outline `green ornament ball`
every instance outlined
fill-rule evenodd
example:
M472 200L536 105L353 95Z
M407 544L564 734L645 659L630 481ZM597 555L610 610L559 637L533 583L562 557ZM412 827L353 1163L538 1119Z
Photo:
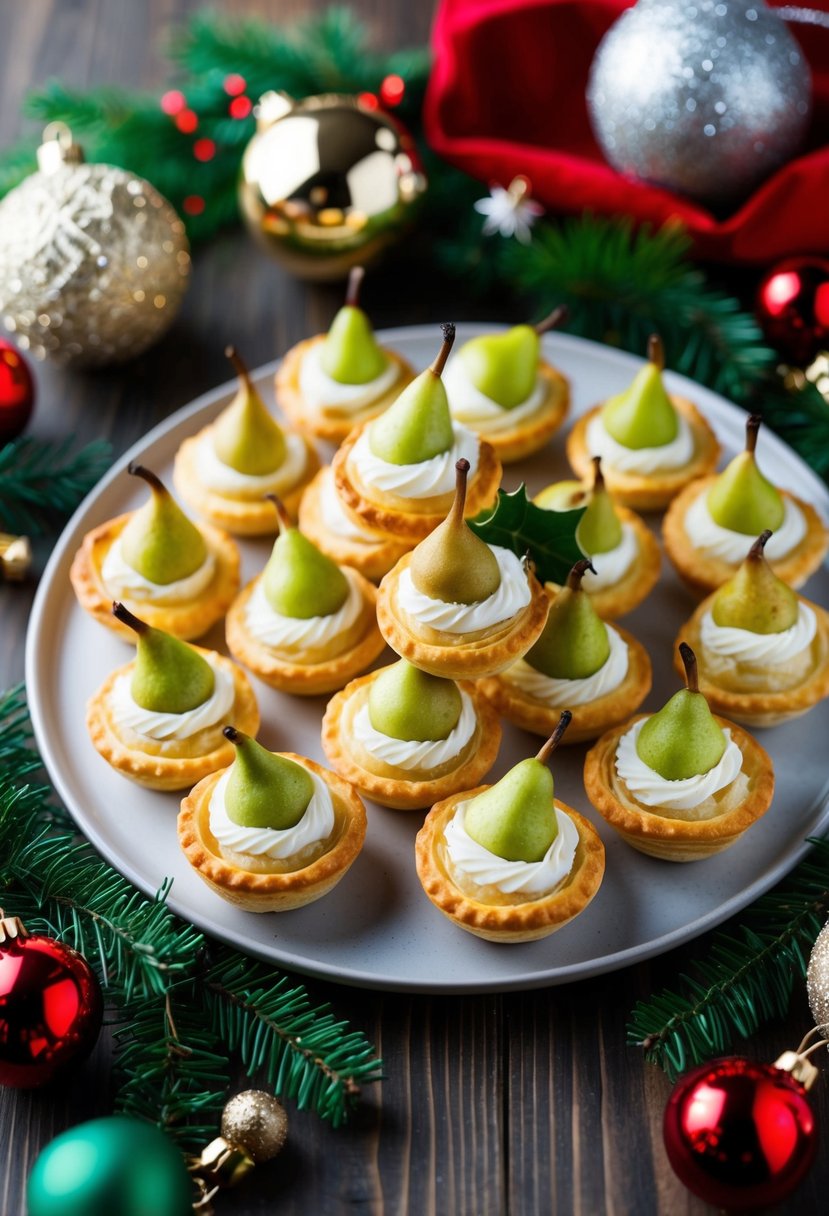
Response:
M194 1191L182 1155L168 1137L155 1126L124 1116L114 1116L86 1122L59 1135L40 1154L29 1177L27 1190L28 1216L103 1216L110 1213L120 1216L190 1216Z

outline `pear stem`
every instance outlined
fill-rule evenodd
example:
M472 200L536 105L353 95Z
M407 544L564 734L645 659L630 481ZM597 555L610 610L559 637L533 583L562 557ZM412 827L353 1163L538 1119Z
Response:
M271 501L275 508L278 520L279 530L280 535L283 534L294 526L292 521L282 501L276 494L271 493L264 495L265 499Z
M686 677L686 685L689 691L696 693L699 692L697 662L695 654L689 645L682 641L679 645L679 651L685 669Z
M136 461L132 461L128 466L127 471L130 475L134 475L139 477L149 484L152 489L163 494L169 493L166 488L157 475Z
M536 759L545 764L548 762L550 757L559 744L572 719L572 713L568 710L564 710L561 715L558 723L553 733L550 737L543 745L536 755Z
M762 532L752 545L747 555L747 559L758 561L763 557L765 545L772 535L772 531L767 529Z
M455 340L455 325L452 323L446 323L441 326L443 337L443 342L439 352L432 364L429 369L436 375L441 376Z
M470 464L464 457L456 461L456 478L455 495L450 515L453 525L460 526L464 521L464 514L467 485L467 480Z
M661 337L657 334L651 334L648 340L648 358L660 371L664 370L665 364L665 358L664 345Z
M593 488L593 493L603 491L605 487L605 483L601 465L602 458L599 456L594 456L592 459L594 473Z
M225 355L231 363L239 378L244 383L246 387L250 387L250 378L248 369L234 345L228 345L225 349Z
M222 733L231 743L236 744L240 741L241 736L239 731L231 725L228 725L223 728Z
M566 305L560 305L555 308L544 318L533 327L536 333L540 336L545 333L556 328L565 323L569 317L569 310Z
M112 605L112 612L115 618L132 629L140 636L144 634L149 627L146 623L135 616L119 601L114 601Z
M349 273L347 288L345 299L345 305L349 307L359 307L359 298L361 286L365 275L365 269L361 266L354 266Z
M758 434L762 421L761 415L757 414L751 414L747 420L746 425L746 440L745 451L751 454L755 452Z
M589 570L595 574L595 569L590 559L582 559L573 565L569 573L565 584L566 588L575 591L579 590L585 573Z

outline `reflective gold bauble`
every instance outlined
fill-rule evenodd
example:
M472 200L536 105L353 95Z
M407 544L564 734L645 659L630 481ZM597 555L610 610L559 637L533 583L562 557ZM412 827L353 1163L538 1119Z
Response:
M225 1140L244 1149L257 1165L276 1157L283 1147L287 1136L288 1122L285 1110L274 1096L262 1090L246 1090L232 1097L224 1108L221 1124L221 1133Z
M412 140L392 116L349 95L321 95L295 101L284 94L267 93L257 107L258 128L243 156L239 206L252 234L291 272L304 279L330 280L344 277L353 265L368 263L401 235L412 220L417 202L427 187Z
M191 267L185 228L172 206L146 180L113 165L84 163L83 154L63 123L47 127L38 157L40 168L0 201L0 318L21 348L42 359L48 357L64 365L101 365L130 359L155 342L170 325L183 298Z

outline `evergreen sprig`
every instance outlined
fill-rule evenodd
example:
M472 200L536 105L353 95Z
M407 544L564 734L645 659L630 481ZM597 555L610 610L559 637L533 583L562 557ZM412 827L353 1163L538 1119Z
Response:
M40 536L72 511L111 465L111 446L103 441L96 441L77 451L73 451L74 439L56 442L24 437L12 441L0 449L0 526L9 531Z

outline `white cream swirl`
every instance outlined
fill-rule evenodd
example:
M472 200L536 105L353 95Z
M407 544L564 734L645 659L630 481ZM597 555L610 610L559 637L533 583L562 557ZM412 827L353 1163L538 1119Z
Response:
M667 780L641 760L636 749L636 741L646 719L641 719L619 740L616 756L616 771L634 798L643 805L682 811L696 808L732 783L740 774L742 766L742 752L732 739L730 730L725 727L726 748L719 762L705 773L678 780Z
M684 527L687 535L694 548L711 556L732 564L739 564L744 560L756 536L752 533L744 533L721 527L712 518L708 506L706 493L699 493L685 514ZM764 551L766 557L772 560L782 558L797 546L806 534L807 526L803 515L796 503L790 498L784 496L783 500L785 512L783 522L766 543Z
M349 583L349 592L342 606L335 612L326 615L303 618L285 616L275 611L269 603L265 594L263 577L258 580L248 600L245 613L246 625L252 636L266 645L282 650L302 652L322 646L338 637L353 625L363 609L363 600L353 572L347 568L341 568Z
M482 887L493 886L506 895L524 894L530 897L538 896L550 892L567 878L572 868L579 841L578 829L570 817L555 805L558 833L544 856L539 862L509 861L494 854L471 838L465 828L466 801L458 804L453 817L447 825L444 834L448 858L455 873Z
M489 546L498 561L501 577L499 588L484 600L467 604L448 602L426 596L414 586L408 566L400 575L397 595L399 607L420 624L445 632L464 634L491 627L514 616L530 604L531 594L527 572L521 560L510 551L499 546Z
M401 377L400 367L394 360L387 358L386 367L376 378L362 384L351 384L339 382L325 372L322 366L323 342L313 344L302 359L299 374L299 388L306 403L313 409L341 416L356 412L388 392Z
M589 570L584 573L582 585L587 592L597 592L616 585L626 574L636 560L639 550L638 538L632 525L623 522L621 540L617 546L603 553L588 555L596 570L595 574Z
M600 411L589 420L586 431L586 445L590 456L601 456L604 464L622 472L630 472L645 475L682 467L689 463L694 453L694 439L689 425L683 416L677 411L678 432L674 439L667 444L636 449L627 447L617 442L605 428Z
M817 626L815 614L809 606L800 602L797 621L790 628L776 633L762 634L740 628L717 625L710 611L704 614L700 623L700 638L705 651L742 662L766 664L776 666L786 663L804 651L814 639Z
M450 449L428 460L410 464L399 465L388 462L374 455L369 444L369 427L362 433L351 451L349 459L362 481L382 492L395 494L405 498L422 499L451 493L456 485L456 462L463 458L469 462L469 482L474 476L478 466L479 442L476 434L453 422L454 443Z
M327 466L323 473L320 488L320 511L323 523L327 532L356 544L370 546L375 543L374 537L368 532L362 529L347 515L338 496L331 467Z
M363 705L354 717L352 727L355 740L375 759L405 771L435 768L458 756L470 741L476 729L477 719L472 701L468 694L461 692L462 707L458 721L446 739L419 741L406 741L391 737L375 729L371 723L368 701Z
M128 599L132 601L145 601L160 605L172 605L195 600L213 579L215 568L215 558L209 551L203 564L188 577L166 584L157 584L148 580L126 562L122 552L121 537L115 538L102 563L101 576L109 595L114 599Z
M235 698L235 687L232 673L222 666L218 665L210 655L204 655L214 673L214 691L206 701L193 709L178 714L145 709L134 701L131 690L132 671L121 675L113 684L109 699L109 705L114 721L119 725L130 729L141 735L155 740L186 739L226 718L233 706Z
M229 497L253 500L258 500L268 493L284 494L297 485L305 472L308 456L306 444L300 436L290 431L285 431L285 456L278 468L269 473L256 476L239 472L219 459L214 447L212 434L209 430L202 438L196 449L197 471L200 483L208 489Z
M542 378L538 377L529 396L513 408L507 409L478 389L468 377L461 358L456 357L450 360L443 374L443 380L453 418L478 433L494 433L511 429L536 413L547 396L547 385Z
M535 700L551 706L565 708L590 703L616 689L626 677L629 664L628 646L617 631L606 624L610 652L604 664L592 676L576 679L552 678L539 671L524 659L520 659L500 675L502 679L518 687Z
M307 769L315 790L302 817L292 828L280 830L246 827L235 823L228 815L225 804L225 793L232 770L232 765L218 781L212 793L209 806L210 831L219 844L234 852L257 857L269 857L275 860L287 858L307 847L327 839L335 826L335 817L331 795L327 785L318 775Z

